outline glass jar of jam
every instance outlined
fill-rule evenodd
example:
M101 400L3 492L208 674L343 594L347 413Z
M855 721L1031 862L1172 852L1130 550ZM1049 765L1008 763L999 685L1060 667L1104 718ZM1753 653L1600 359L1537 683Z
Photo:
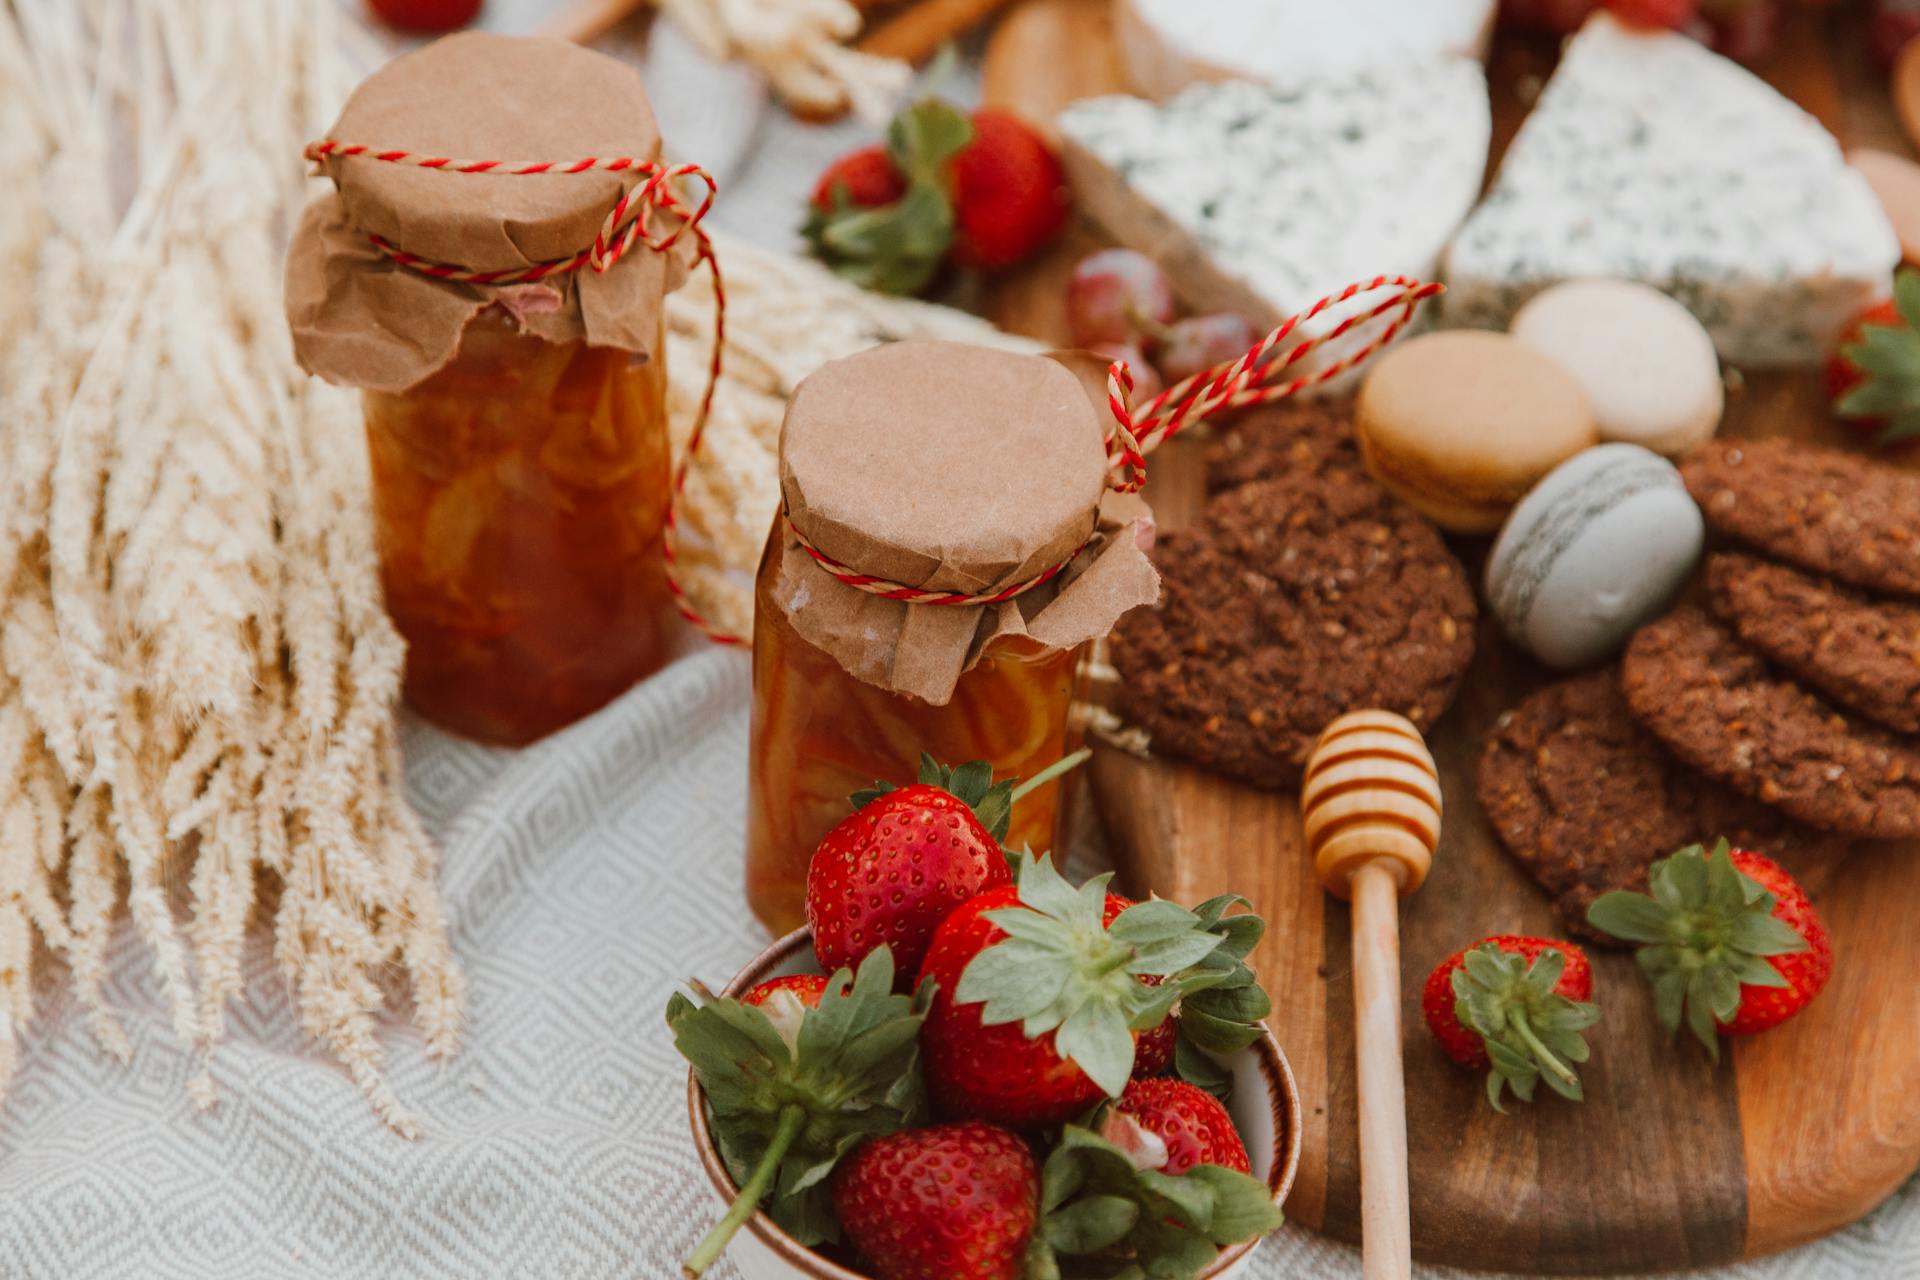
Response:
M1133 531L1144 510L1103 502L1107 470L1095 406L1078 378L1053 360L943 343L902 343L835 362L803 382L790 403L781 441L782 506L761 562L756 585L748 811L747 890L752 910L771 930L782 931L802 921L806 867L819 840L851 811L848 795L877 781L912 782L922 751L949 765L985 759L998 777L1031 777L1079 745L1072 711L1083 648L1128 608L1153 600L1158 584ZM1041 851L1054 847L1060 785L1050 782L1016 805L1007 844ZM848 583L848 577L968 599L1023 585L1064 561L1068 568L1042 585L993 604L903 602Z
M378 542L388 609L409 645L405 687L408 703L440 726L495 743L520 743L542 736L601 706L663 663L678 626L666 589L660 545L669 493L670 461L662 361L635 362L622 350L553 342L518 332L510 318L490 310L470 322L454 360L405 392L364 392Z
M671 489L662 299L684 274L685 257L636 242L616 256L602 254L616 205L632 226L635 193L660 155L661 141L639 77L620 62L565 43L466 32L392 61L356 89L324 145L309 150L336 189L310 205L290 247L286 295L297 356L311 372L362 390L386 605L407 642L406 699L436 725L494 744L523 745L594 711L664 663L680 631L660 548ZM615 167L531 172L469 172L482 157L519 171L579 156L631 158ZM408 154L455 159L427 165L394 162L402 147Z

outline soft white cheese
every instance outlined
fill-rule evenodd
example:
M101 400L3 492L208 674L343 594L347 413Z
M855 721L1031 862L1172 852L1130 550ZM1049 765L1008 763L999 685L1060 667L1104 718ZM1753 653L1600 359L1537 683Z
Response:
M1267 328L1353 281L1384 273L1433 277L1439 256L1480 192L1489 144L1490 120L1484 72L1472 59L1453 59L1284 90L1242 82L1197 83L1164 105L1124 96L1075 103L1059 117L1068 170L1079 207L1116 240L1162 261L1184 301L1196 311L1237 311ZM1307 332L1330 327L1335 311Z
M1529 296L1563 279L1596 276L1624 277L1658 287L1684 304L1706 327L1725 361L1754 368L1816 363L1851 317L1886 293L1901 251L1872 192L1819 122L1742 68L1681 35L1630 30L1602 12L1570 40L1557 70L1511 145L1492 191L1462 229L1447 255L1442 316L1449 325L1503 328Z
M1249 78L1288 88L1311 81L1464 56L1483 56L1492 27L1497 0L1114 0L1116 29L1129 85L1137 92L1156 98L1168 97L1198 79Z

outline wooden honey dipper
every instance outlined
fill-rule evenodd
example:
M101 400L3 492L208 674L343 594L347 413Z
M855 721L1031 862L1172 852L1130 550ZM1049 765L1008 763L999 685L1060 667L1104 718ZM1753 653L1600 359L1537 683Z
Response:
M1441 833L1442 795L1435 764L1418 730L1407 719L1387 711L1367 710L1346 715L1325 728L1308 763L1300 798L1306 845L1322 885L1337 897L1350 899L1361 1169L1364 1273L1368 1280L1405 1280L1411 1273L1406 1124L1401 1036L1397 899L1421 887Z

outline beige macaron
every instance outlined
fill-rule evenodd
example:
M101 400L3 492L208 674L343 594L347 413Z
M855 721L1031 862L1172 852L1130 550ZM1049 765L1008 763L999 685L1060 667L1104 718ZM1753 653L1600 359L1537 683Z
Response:
M1522 307L1511 324L1512 335L1563 366L1587 392L1600 439L1635 444L1675 458L1711 438L1718 429L1724 405L1722 377L1711 338L1696 318L1680 304L1651 286L1612 278L1571 281L1542 291Z
M1367 466L1379 483L1443 528L1458 533L1490 533L1497 530L1514 504L1560 462L1597 442L1589 400L1577 380L1560 365L1509 335L1477 330L1434 332L1406 341L1382 355L1362 386L1356 409L1356 434Z

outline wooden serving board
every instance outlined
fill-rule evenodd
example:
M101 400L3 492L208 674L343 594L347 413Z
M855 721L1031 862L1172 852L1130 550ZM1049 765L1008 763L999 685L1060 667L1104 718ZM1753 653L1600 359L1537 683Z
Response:
M1417 1000L1424 975L1448 953L1489 933L1558 931L1547 901L1501 852L1474 800L1473 775L1489 724L1547 676L1484 629L1479 658L1456 707L1431 734L1449 805L1432 878L1403 908L1403 990L1414 1250L1423 1260L1531 1273L1670 1269L1755 1256L1810 1240L1863 1216L1920 1166L1920 1008L1910 978L1920 967L1920 847L1862 846L1815 891L1839 955L1830 987L1792 1024L1738 1044L1717 1070L1692 1043L1669 1043L1655 1026L1647 987L1623 954L1595 953L1604 1015L1580 1106L1550 1098L1497 1115L1485 1103L1479 1078L1446 1062L1422 1026ZM1091 772L1113 855L1130 887L1191 902L1230 889L1256 901L1271 926L1257 962L1276 1003L1272 1022L1297 1074L1305 1106L1304 1157L1288 1209L1291 1219L1345 1239L1358 1239L1359 1198L1347 909L1320 891L1303 853L1295 797L1258 792L1184 765L1101 750ZM1105 0L1030 0L1005 18L988 47L984 97L1045 124L1066 101L1123 89ZM1767 77L1850 143L1910 152L1854 28L1797 6ZM1730 401L1727 433L1839 439L1812 374L1749 379ZM1079 227L1043 263L992 291L989 310L1003 326L1053 343L1066 340L1061 285L1076 258L1101 242ZM1492 60L1496 156L1524 116L1519 87L1544 81L1554 48L1502 38ZM1155 456L1149 494L1162 525L1177 526L1198 506L1198 460L1178 440ZM1484 543L1456 544L1472 570L1484 556Z

